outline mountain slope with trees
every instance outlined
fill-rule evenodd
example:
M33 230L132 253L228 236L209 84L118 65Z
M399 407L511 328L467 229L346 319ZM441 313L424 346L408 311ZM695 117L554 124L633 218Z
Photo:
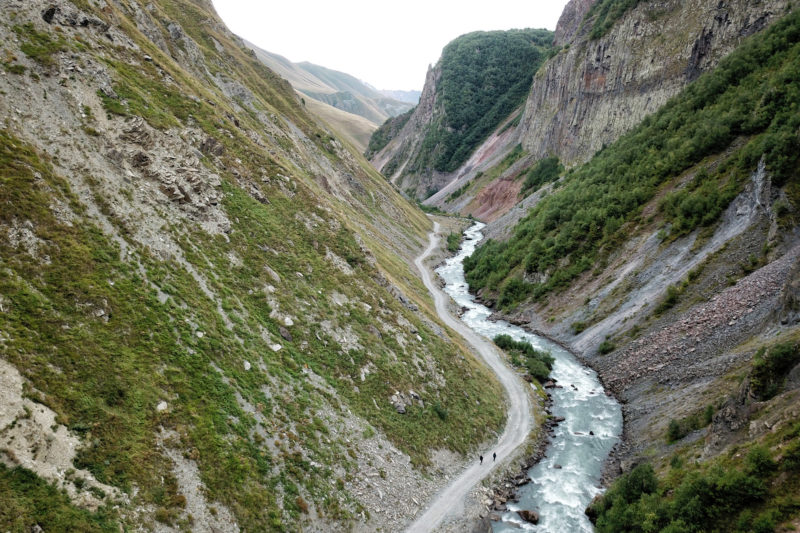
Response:
M800 488L796 483L800 381L800 261L800 120L796 111L800 104L800 11L790 5L709 5L696 6L698 14L725 8L728 17L694 20L706 30L727 20L733 32L740 20L748 37L719 62L635 126L582 163L560 166L558 157L538 159L523 139L512 167L520 190L528 189L508 217L497 218L487 229L495 238L483 244L465 264L471 288L501 316L559 340L583 356L623 404L626 434L608 469L611 478L623 474L588 510L599 531L776 531L796 529L800 512ZM599 48L620 38L655 2L620 2L605 6L608 24L591 41ZM579 23L588 36L599 7ZM594 68L593 60L577 67L586 73ZM671 43L669 35L661 35L658 42ZM560 99L574 97L567 90Z
M381 131L381 139L372 141L368 152L374 165L412 197L423 199L437 191L443 176L453 172L462 164L482 141L522 103L529 89L532 77L551 49L553 33L546 30L517 30L470 33L457 38L444 48L441 59L428 75L420 104L397 134L387 136Z

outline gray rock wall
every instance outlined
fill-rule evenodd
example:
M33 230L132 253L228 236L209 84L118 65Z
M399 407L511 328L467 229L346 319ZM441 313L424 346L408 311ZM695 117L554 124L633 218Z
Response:
M591 0L573 0L564 11L556 39L565 48L544 66L535 77L520 127L523 148L539 158L555 153L568 165L586 161L598 150L638 124L645 116L655 111L690 82L713 67L748 36L764 28L785 13L788 3L783 0L769 0L761 2L705 0L701 1L669 0L644 2L627 14L602 38L590 41L587 35L592 25L576 23L592 4Z

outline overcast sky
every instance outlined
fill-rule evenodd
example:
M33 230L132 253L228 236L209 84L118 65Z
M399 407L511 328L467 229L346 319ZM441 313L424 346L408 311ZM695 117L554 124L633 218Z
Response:
M472 31L520 28L547 28L553 30L567 0L406 0L395 2L376 0L212 0L217 12L233 32L270 52L279 54L294 62L307 61L352 75L379 89L422 90L428 65L437 61L444 46L458 36Z

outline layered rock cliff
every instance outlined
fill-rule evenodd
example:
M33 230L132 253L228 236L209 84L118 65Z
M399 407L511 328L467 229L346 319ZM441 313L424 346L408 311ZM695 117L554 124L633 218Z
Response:
M658 2L643 2L623 16L606 35L598 39L589 38L593 19L582 20L581 13L588 13L592 3L586 0L573 0L566 7L556 34L556 42L562 50L543 66L535 76L520 125L520 140L524 149L537 159L556 154L567 166L588 160L596 151L612 142L658 108L702 73L711 69L746 37L764 28L786 12L789 2L778 0L753 3L744 0L688 2L673 0Z

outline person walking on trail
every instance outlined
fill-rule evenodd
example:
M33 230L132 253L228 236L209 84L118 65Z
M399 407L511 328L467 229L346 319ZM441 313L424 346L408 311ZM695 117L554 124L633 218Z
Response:
M496 452L493 452L493 463L496 459Z
M480 463L482 466L483 457L482 455L479 456Z

